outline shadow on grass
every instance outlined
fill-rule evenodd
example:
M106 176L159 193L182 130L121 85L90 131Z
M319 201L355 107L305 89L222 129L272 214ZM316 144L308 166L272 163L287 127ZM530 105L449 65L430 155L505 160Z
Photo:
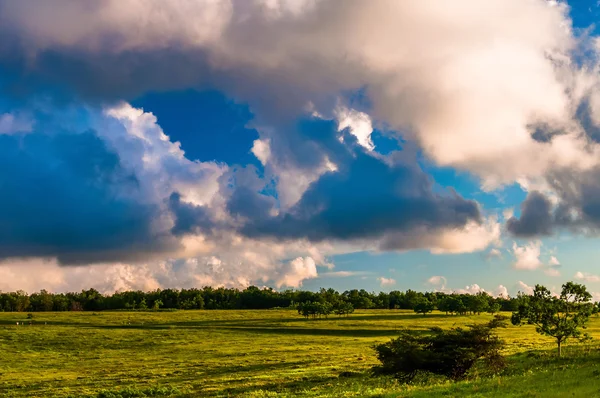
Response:
M336 329L314 328L294 328L290 327L272 328L248 327L233 327L229 328L222 328L233 331L242 331L248 333L286 335L300 335L323 336L357 337L369 337L394 336L398 334L399 330L389 329Z
M137 316L130 320L124 320L120 323L100 323L44 320L30 320L22 319L18 320L20 326L16 326L16 318L11 320L0 319L0 326L31 327L60 326L76 328L163 330L182 328L183 329L197 329L234 330L247 331L255 333L353 336L361 337L382 336L391 336L414 325L411 321L454 319L458 321L466 319L475 323L479 320L479 316L460 316L440 314L433 314L423 315L398 312L391 310L389 314L362 315L352 315L348 317L337 317L333 316L326 319L306 319L300 316L292 318L271 318L225 319L153 323L151 318L146 324L142 317ZM332 327L341 326L345 323L358 321L398 321L398 325L386 325L389 329L333 329ZM301 328L282 325L289 323L295 323L314 326ZM333 326L328 328L321 328L326 325Z

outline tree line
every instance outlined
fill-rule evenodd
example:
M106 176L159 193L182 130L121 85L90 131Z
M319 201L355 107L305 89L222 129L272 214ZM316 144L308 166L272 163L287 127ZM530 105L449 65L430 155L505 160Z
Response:
M484 312L515 311L518 307L517 298L505 297L493 297L484 292L473 294L451 294L440 292L418 292L413 290L384 292L375 293L356 289L339 292L333 289L321 289L317 292L297 290L278 291L268 288L248 287L242 290L233 288L215 288L207 286L203 288L179 289L159 289L147 292L141 291L124 291L111 294L102 294L93 288L79 292L61 293L52 293L45 290L30 294L20 290L15 292L0 292L0 311L12 312L65 311L140 310L179 309L245 309L302 308L301 304L306 304L303 315L313 316L337 311L341 315L346 315L354 309L406 309L425 314L435 309L451 314L463 315L470 313L476 314ZM312 307L306 303L313 303Z

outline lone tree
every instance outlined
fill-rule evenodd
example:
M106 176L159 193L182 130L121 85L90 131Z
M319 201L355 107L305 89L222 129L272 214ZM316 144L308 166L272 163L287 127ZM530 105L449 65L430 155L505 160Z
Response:
M529 324L535 325L538 333L556 338L559 357L561 354L561 344L570 337L579 338L583 337L581 329L585 329L585 325L593 312L593 305L590 301L592 297L584 285L568 282L563 285L560 296L556 297L544 286L536 285L532 296L519 295L520 302L517 311L513 313L511 320L514 325Z

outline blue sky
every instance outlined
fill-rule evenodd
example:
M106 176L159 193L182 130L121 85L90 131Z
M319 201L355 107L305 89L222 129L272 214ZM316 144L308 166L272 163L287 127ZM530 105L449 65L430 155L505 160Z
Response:
M600 225L600 51L596 45L600 8L596 1L565 2L494 0L483 6L477 0L461 0L450 10L430 2L250 1L244 6L229 0L157 3L99 1L97 14L70 2L0 2L0 35L9 39L0 44L0 190L0 290L67 290L95 287L104 291L207 285L244 287L252 284L278 288L395 290L487 291L493 294L515 294L539 283L555 290L568 279L583 282L600 295L600 271L595 263ZM172 23L154 17L167 14Z

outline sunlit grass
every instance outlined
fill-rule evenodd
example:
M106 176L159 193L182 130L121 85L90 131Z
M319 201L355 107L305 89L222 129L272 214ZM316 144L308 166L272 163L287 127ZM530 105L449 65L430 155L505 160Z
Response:
M0 313L0 396L29 397L97 396L103 390L117 392L125 388L148 395L281 397L304 396L345 397L370 396L466 396L566 396L600 396L600 356L595 346L567 345L564 350L565 358L554 358L554 340L539 335L530 327L509 327L498 332L507 343L506 354L512 357L506 374L493 378L472 376L471 380L455 383L440 381L409 386L400 385L391 379L370 377L368 370L376 363L372 345L391 339L402 329L425 330L435 325L445 328L490 320L491 316L454 316L436 313L423 316L404 311L359 311L347 318L330 317L326 320L306 320L289 310L242 311L112 312L86 313L35 313L31 326L24 313ZM594 317L587 332L600 340L600 319ZM26 323L17 327L16 322Z

